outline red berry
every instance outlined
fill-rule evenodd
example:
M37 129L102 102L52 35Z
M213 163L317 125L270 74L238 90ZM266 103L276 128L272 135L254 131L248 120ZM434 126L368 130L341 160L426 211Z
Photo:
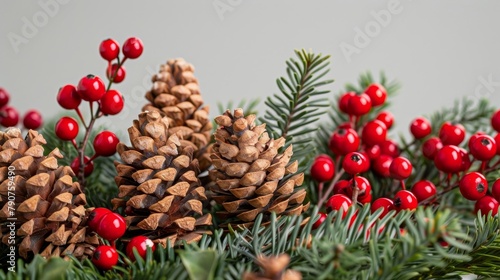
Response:
M498 110L492 115L491 120L491 124L494 130L498 132L500 132L500 110Z
M444 145L458 145L464 140L465 136L465 128L460 124L453 124L449 122L445 122L441 127L440 131L439 132L439 137Z
M123 45L122 50L123 53L126 58L133 59L137 58L142 54L143 50L143 45L142 40L136 37L131 37L126 40Z
M459 151L460 149L460 154L462 159L462 163L461 166L460 171L467 171L470 167L472 163L469 156L468 152L464 148L458 147Z
M116 90L113 89L109 89L104 95L101 99L100 101L101 103L100 107L103 114L108 115L115 115L121 112L124 106L124 101L122 96L120 92Z
M92 162L88 156L85 156L84 159L85 166L84 169L84 176L87 177L93 172L94 168L93 162ZM75 174L75 176L78 176L79 175L80 165L80 160L78 157L74 159L70 165L70 166Z
M0 107L7 105L10 99L10 95L9 94L5 89L0 87Z
M329 198L326 204L326 208L331 211L342 211L342 217L344 218L347 213L348 209L352 204L352 203L351 199L344 195L340 194L335 194Z
M421 139L427 136L431 133L432 129L430 123L426 118L422 117L417 117L419 118L414 119L410 125L410 131L414 138L417 139Z
M101 219L97 228L95 231L103 238L109 241L115 240L123 236L126 230L126 225L125 221L121 215L112 212L104 215Z
M333 191L332 189L333 194L342 194L346 195L347 194L346 189L350 184L348 180L339 180L334 186Z
M498 212L499 204L499 202L494 198L490 196L484 196L476 201L474 211L475 209L475 213L478 213L480 211L483 216L484 216L491 212L491 216L496 216Z
M322 223L326 220L327 216L327 214L322 212L318 212L318 216L319 216L318 220L316 220L312 227L314 229L315 229L319 228Z
M478 172L470 172L462 177L459 183L459 188L461 193L463 197L469 200L477 200L486 195L488 188L488 183L484 175Z
M500 199L500 179L498 179L493 183L492 190L492 195L498 202Z
M13 107L9 106L5 106L1 108L0 109L0 125L4 126L5 127L12 127L17 125L19 121L19 115L18 110Z
M329 143L329 147L332 152L337 155L341 155L343 156L351 152L357 151L359 146L360 140L355 130L351 129L342 129L334 132L331 137Z
M74 118L70 117L63 117L56 123L55 128L55 132L57 136L61 139L66 141L70 141L76 138L78 134L79 130L79 127L77 122Z
M367 94L361 93L363 94L351 96L348 101L348 109L351 114L357 116L361 116L367 114L370 110L372 106L371 107L371 102L370 98Z
M87 225L91 230L96 231L102 218L107 214L112 213L112 211L106 208L100 207L93 209L88 216Z
M374 107L381 105L384 103L387 97L387 92L385 88L381 85L376 83L371 83L365 90L365 94L366 94L370 97L373 108Z
M448 173L456 173L462 170L462 164L463 160L460 149L456 146L452 145L447 145L440 149L437 153L434 159L435 164L437 169L443 172Z
M393 201L394 201L394 206L395 208L398 212L402 210L413 210L417 208L418 206L418 202L415 196L412 192L405 190L401 190L396 193L396 194Z
M436 195L436 188L434 184L430 181L426 180L420 180L414 184L411 190L411 191L415 196L418 202L419 201L425 201ZM426 202L433 202L435 199L431 200Z
M107 67L106 74L107 78L114 83L119 83L123 81L125 79L126 73L124 66L122 66L118 68L118 64L115 63Z
M478 135L473 141L470 145L470 153L477 159L481 161L487 161L491 159L496 155L497 151L497 145L495 140L491 136L487 135Z
M395 158L394 158L391 164L389 169L390 171L391 177L397 180L403 180L407 178L411 175L412 170L412 166L411 162L407 159L403 157L397 157Z
M344 157L342 166L346 173L353 175L361 173L368 171L370 164L369 160L362 153L356 152L351 152Z
M144 259L146 258L147 250L148 246L149 248L150 246L153 253L156 248L156 246L151 239L148 238L144 236L136 236L131 239L126 248L126 253L127 257L133 261L135 261L135 256L133 252L134 247L135 248L140 256Z
M380 144L381 154L389 155L389 156L393 157L397 157L400 155L400 151L398 146L396 142L394 140L388 139L387 139Z
M384 209L380 216L380 218L382 218L386 216L391 210L394 210L394 201L388 198L382 197L377 199L372 203L371 208L371 212L373 213L380 208L382 208Z
M329 156L325 155L321 155L317 157L316 158L313 163L310 170L311 176L313 179L319 182L324 182L329 181L333 178L335 169L333 161Z
M390 129L392 126L394 122L394 118L393 114L387 111L382 111L377 115L376 119L381 121L386 125L387 129Z
M393 160L394 159L390 156L386 155L380 155L379 157L375 159L372 165L373 170L378 174L383 177L389 177L391 176L390 171L390 167Z
M95 138L93 144L94 149L96 154L100 156L110 156L116 153L116 147L119 142L119 140L116 135L112 132L108 131L101 131Z
M92 259L92 263L98 267L99 268L105 270L109 270L118 263L118 255L117 251L113 247L106 245L99 245L95 250Z
M349 182L349 186L348 187L344 189L346 196L351 197L353 196L354 187L358 189L358 200L363 200L366 196L370 196L370 200L371 198L371 185L369 181L364 177L360 176L356 176L355 178L350 180Z
M356 95L356 93L354 92L348 92L344 94L339 98L338 106L340 111L345 113L349 115L352 115L351 111L349 109L349 105L348 107L349 101L349 100L351 97Z
M372 160L376 159L377 158L381 155L381 149L379 145L375 145L368 148L365 148L365 152L369 159Z
M57 96L57 100L60 106L66 109L70 110L78 108L81 102L81 98L77 91L76 87L73 85L68 84L60 88Z
M386 139L387 133L387 129L384 123L378 120L373 120L366 123L362 130L361 138L364 144L370 146L378 144L382 144Z
M77 91L80 96L83 100L89 101L91 102L100 100L105 93L106 93L106 89L104 84L102 80L97 76L89 74L81 79L77 87Z
M43 120L41 114L36 110L29 110L25 115L23 119L23 124L26 129L31 129L35 130L39 128L42 124Z
M482 132L478 132L474 133L469 139L468 144L468 149L471 150L472 143L481 135L483 135L486 133Z
M100 55L107 61L111 61L117 58L118 58L119 54L120 48L119 44L114 40L112 39L105 39L107 40L102 41L99 48Z
M440 139L436 137L431 137L424 142L422 146L422 152L425 157L429 159L433 160L437 154L439 150L443 148L443 145Z

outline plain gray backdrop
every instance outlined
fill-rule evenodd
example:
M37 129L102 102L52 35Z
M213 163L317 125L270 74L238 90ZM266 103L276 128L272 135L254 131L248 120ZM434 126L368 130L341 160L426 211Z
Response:
M126 108L120 116L115 116L100 124L111 124L113 130L123 130L129 127L145 102L143 95L151 87L150 77L166 59L181 57L194 64L205 102L210 105L212 118L217 115L217 103L260 97L262 102L266 96L278 92L274 79L285 74L285 61L292 56L294 49L306 48L332 56L330 77L336 81L327 88L337 94L347 82L355 82L361 72L370 71L376 74L383 69L389 78L398 80L402 85L401 93L393 99L391 111L395 116L398 130L406 132L410 121L416 116L428 114L444 106L450 106L454 100L463 96L486 97L500 107L500 64L499 1L295 1L267 1L219 0L189 1L89 1L66 0L14 1L1 0L0 5L0 86L8 90L12 97L11 103L23 113L34 107L40 110L47 119L63 112L56 102L56 95L60 86L69 83L76 84L82 76L90 73L104 75L106 63L99 55L98 46L102 40L111 37L121 43L130 36L140 37L146 47L140 59L126 61L127 76L124 82L115 86L126 98Z

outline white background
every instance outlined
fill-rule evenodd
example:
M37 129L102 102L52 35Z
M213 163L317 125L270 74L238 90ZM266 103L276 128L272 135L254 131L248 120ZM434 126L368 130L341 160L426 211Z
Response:
M0 85L11 93L13 105L23 112L36 106L47 119L62 112L55 99L59 87L68 83L76 84L82 76L90 73L104 75L106 64L97 51L101 40L111 37L121 43L130 36L139 36L143 41L146 49L140 58L126 62L127 77L124 82L116 86L126 97L127 108L121 115L110 118L116 130L127 129L145 102L143 95L151 86L150 77L160 64L171 58L182 57L195 65L205 102L210 105L212 118L218 113L216 103L252 97L261 97L262 105L265 97L278 91L274 80L285 73L285 60L292 56L294 49L304 48L332 55L332 70L328 76L336 80L328 89L337 94L346 82L355 82L361 72L384 70L389 77L400 81L403 87L398 96L393 99L394 105L391 110L396 117L397 129L407 132L409 123L414 117L432 112L444 106L450 106L455 99L464 96L486 96L500 108L500 40L499 23L500 1L395 1L397 13L391 13L390 19L377 22L374 14L387 13L389 1L263 1L222 0L190 1L113 1L42 0L38 1L0 1ZM367 28L370 33L369 42L361 45L355 41L360 29L364 34ZM359 52L346 57L341 47L342 43L358 47ZM12 41L15 36L23 38L22 43ZM30 23L36 30L25 31Z

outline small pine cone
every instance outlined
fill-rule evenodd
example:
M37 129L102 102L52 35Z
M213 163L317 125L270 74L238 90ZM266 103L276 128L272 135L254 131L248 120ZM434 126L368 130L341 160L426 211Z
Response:
M229 110L214 120L219 126L215 134L215 142L211 158L215 168L209 171L211 181L207 186L214 194L210 197L217 203L223 205L224 211L219 211L218 215L229 223L251 224L259 213L264 213L264 221L267 221L271 212L281 215L289 215L300 214L308 208L309 204L302 204L307 194L304 189L297 190L296 187L302 184L304 177L303 173L296 174L298 167L297 161L289 163L292 153L292 145L279 154L279 149L285 145L285 138L271 139L265 129L265 124L254 126L255 115L244 116L242 109L236 109L232 115Z
M263 256L258 256L256 261L262 271L258 273L254 273L248 272L243 275L243 280L301 280L302 278L301 273L291 269L285 270L290 261L290 257L286 254L281 254L283 255L267 257Z
M194 155L198 160L202 171L207 170L211 164L209 154L207 148L210 142L212 128L212 124L208 116L209 112L208 106L202 106L203 102L200 92L198 81L194 75L194 66L183 59L179 58L174 60L169 60L167 64L161 65L159 73L152 77L153 86L151 90L146 93L146 98L150 103L143 107L143 111L159 111L165 114L168 120L170 135L178 133L182 136L182 146L190 145L194 144L196 148Z
M116 208L124 206L127 215L125 218L130 231L141 231L150 238L164 245L170 240L172 244L176 241L185 241L190 242L199 240L203 233L209 233L202 228L211 224L211 214L203 215L203 202L207 200L204 187L200 185L198 160L193 158L194 147L190 145L183 146L177 133L170 134L168 117L162 117L158 111L142 112L138 118L128 130L132 147L128 147L122 143L118 144L117 149L122 162L115 162L118 175L115 179L119 189L119 195L112 202Z
M78 258L92 257L93 251L98 244L97 236L87 234L85 205L86 198L78 182L73 182L74 173L69 166L58 166L57 160L63 156L56 147L47 157L43 155L44 150L43 146L46 142L42 135L33 130L29 131L24 140L19 129L9 129L5 132L0 132L0 223L4 229L8 226L15 225L16 235L22 239L18 245L20 257L27 259L36 254L40 254L44 257L60 256L65 257L72 255ZM2 244L9 244L10 228L8 232L2 232ZM15 206L11 203L14 198Z

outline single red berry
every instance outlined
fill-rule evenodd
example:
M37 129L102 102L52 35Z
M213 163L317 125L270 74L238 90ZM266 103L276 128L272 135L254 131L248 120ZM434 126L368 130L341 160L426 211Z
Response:
M498 110L492 115L491 120L491 124L494 130L498 132L500 132L500 110Z
M444 145L458 145L464 140L465 136L465 128L460 124L453 124L449 122L445 122L441 127L440 131L439 132L439 137Z
M78 108L81 102L81 98L77 91L76 87L73 85L68 84L60 88L57 96L57 100L60 106L64 108L65 109L72 110Z
M108 131L101 131L95 138L93 144L94 149L96 154L100 156L110 156L116 153L116 147L119 142L119 140L116 135L112 132Z
M350 180L349 181L349 186L343 190L346 192L346 196L351 197L353 196L354 189L357 188L358 190L358 201L363 200L366 196L370 196L370 200L371 198L371 185L369 181L364 177L360 176L356 176L356 177Z
M333 178L335 169L333 160L327 155L321 155L317 157L316 158L311 167L310 172L311 176L315 181L322 182L330 181Z
M334 186L333 191L332 189L333 194L342 194L346 195L347 194L346 189L350 184L348 180L339 180Z
M472 162L469 156L469 153L464 148L458 147L462 159L462 163L461 166L460 171L467 171L470 167L472 164Z
M491 192L492 192L492 196L498 201L500 201L500 179L497 179L493 184Z
M108 115L115 115L121 112L124 106L124 101L123 97L119 91L113 89L109 89L104 95L101 99L100 102L100 108L103 114Z
M341 155L343 156L351 152L357 151L359 146L360 140L355 130L351 129L339 129L332 134L329 143L329 147L332 152L337 155Z
M316 229L320 227L322 223L326 220L327 216L327 214L322 212L318 212L318 216L319 216L318 220L316 220L312 227L314 229Z
M352 203L351 199L344 195L340 194L335 194L329 198L326 204L326 208L330 211L342 211L342 215L343 219L346 216L348 209L352 204Z
M396 193L396 194L393 200L394 202L394 206L395 208L398 212L402 210L413 210L417 208L418 206L418 201L414 194L412 192L405 190L401 190Z
M116 213L111 212L111 213L106 214L102 217L96 230L97 234L108 241L112 241L122 237L126 230L126 223L122 216Z
M475 206L475 213L477 213L480 211L483 216L484 216L491 212L491 216L496 216L498 212L499 204L499 203L494 197L488 196L486 195L476 201Z
M379 106L385 103L387 96L387 92L385 88L381 85L377 83L371 83L365 90L365 94L366 94L370 97L372 104L373 107Z
M107 78L114 83L119 83L123 81L125 79L126 73L124 66L118 67L118 64L115 63L107 67L106 74Z
M374 145L368 148L365 148L365 152L369 159L372 160L376 159L377 158L382 154L381 149L379 145Z
M412 171L412 165L410 161L406 158L402 157L398 157L394 158L391 164L389 169L390 171L391 177L397 180L404 180L410 176Z
M470 172L462 177L459 183L459 188L461 193L463 197L469 200L477 200L486 195L488 188L488 183L484 175L478 172Z
M107 214L112 213L112 211L106 208L100 207L93 209L88 216L87 225L91 230L96 231L97 231L100 222L103 217Z
M434 163L437 169L443 172L448 173L456 173L462 170L462 164L463 160L460 149L456 146L452 145L447 145L440 149L437 153L434 159Z
M5 89L0 87L0 107L7 105L10 99L10 95L9 94Z
M487 135L478 135L473 141L470 145L470 152L477 160L484 161L488 161L496 155L497 151L497 145L495 140L491 136Z
M155 243L150 239L144 236L136 236L131 239L126 248L126 254L129 259L133 261L137 260L136 259L133 250L135 248L142 259L146 259L147 249L149 246L153 252L155 251L156 247Z
M13 107L9 106L5 106L1 108L0 109L0 125L4 126L5 127L13 127L17 125L19 121L19 115L18 110Z
M89 101L91 102L100 100L105 93L106 93L106 89L104 84L102 80L97 76L89 74L81 79L77 87L77 91L80 96L83 100Z
M42 125L43 121L41 114L36 110L29 110L25 115L23 119L23 124L26 129L31 129L35 130L39 128Z
M443 148L443 145L440 139L436 137L431 137L424 142L422 146L422 152L425 157L429 159L433 160L437 154L439 150Z
M393 160L394 159L390 156L386 155L380 155L379 157L375 159L372 165L372 169L379 175L387 178L391 176L390 171L390 167Z
M396 142L395 141L391 139L387 139L380 144L381 154L389 155L389 156L393 157L397 157L400 155L400 151L398 146Z
M103 41L102 41L99 47L99 50L100 54L105 60L110 61L114 60L114 59L118 58L120 50L120 46L119 45L115 40L111 39L107 39Z
M382 218L386 216L391 210L394 210L394 201L388 198L382 197L377 199L371 204L371 212L373 213L377 210L381 208L383 208L383 212L381 213L380 218Z
M356 93L354 92L347 92L340 96L338 104L339 108L340 111L345 113L349 115L352 115L351 111L349 109L349 105L348 107L349 101L349 100L351 97L356 95Z
M370 98L367 94L361 93L363 94L351 96L348 101L348 109L351 114L357 116L361 116L367 114L370 110L372 106L371 107L371 102Z
M77 122L74 118L70 117L63 117L56 123L55 128L55 132L57 136L61 139L66 141L70 141L76 138L78 134L79 130L79 127Z
M369 160L362 153L356 152L351 152L344 157L342 166L346 173L353 175L361 173L368 171L370 164Z
M415 196L418 202L419 201L425 201L431 198L431 197L435 197L437 191L435 186L431 181L425 180L420 180L415 183L412 188L411 191ZM434 202L435 198L426 202L430 203L428 202Z
M94 165L93 163L88 156L85 156L84 159L85 166L84 169L84 176L87 177L92 173L94 169ZM75 174L75 176L78 176L79 175L80 165L80 160L78 157L74 159L70 165L70 166Z
M421 139L427 136L431 133L432 129L430 123L426 118L422 117L417 117L419 118L414 119L410 125L410 131L414 138L417 139Z
M137 58L142 54L143 50L143 45L142 40L136 37L131 37L126 40L123 45L122 50L123 53L126 58L133 59Z
M392 126L394 122L394 118L393 114L387 111L382 111L377 115L376 119L381 121L386 125L387 129L390 129Z
M361 138L363 143L368 146L376 145L379 144L379 145L383 143L386 139L387 135L387 129L384 123L378 120L373 120L366 123L362 130Z
M469 139L468 144L468 149L471 150L472 144L480 135L484 135L486 133L482 132L478 132L474 133Z
M92 263L98 267L99 268L104 270L108 270L112 269L112 267L117 265L118 261L118 255L117 251L113 247L106 245L99 245L95 250L92 259Z

